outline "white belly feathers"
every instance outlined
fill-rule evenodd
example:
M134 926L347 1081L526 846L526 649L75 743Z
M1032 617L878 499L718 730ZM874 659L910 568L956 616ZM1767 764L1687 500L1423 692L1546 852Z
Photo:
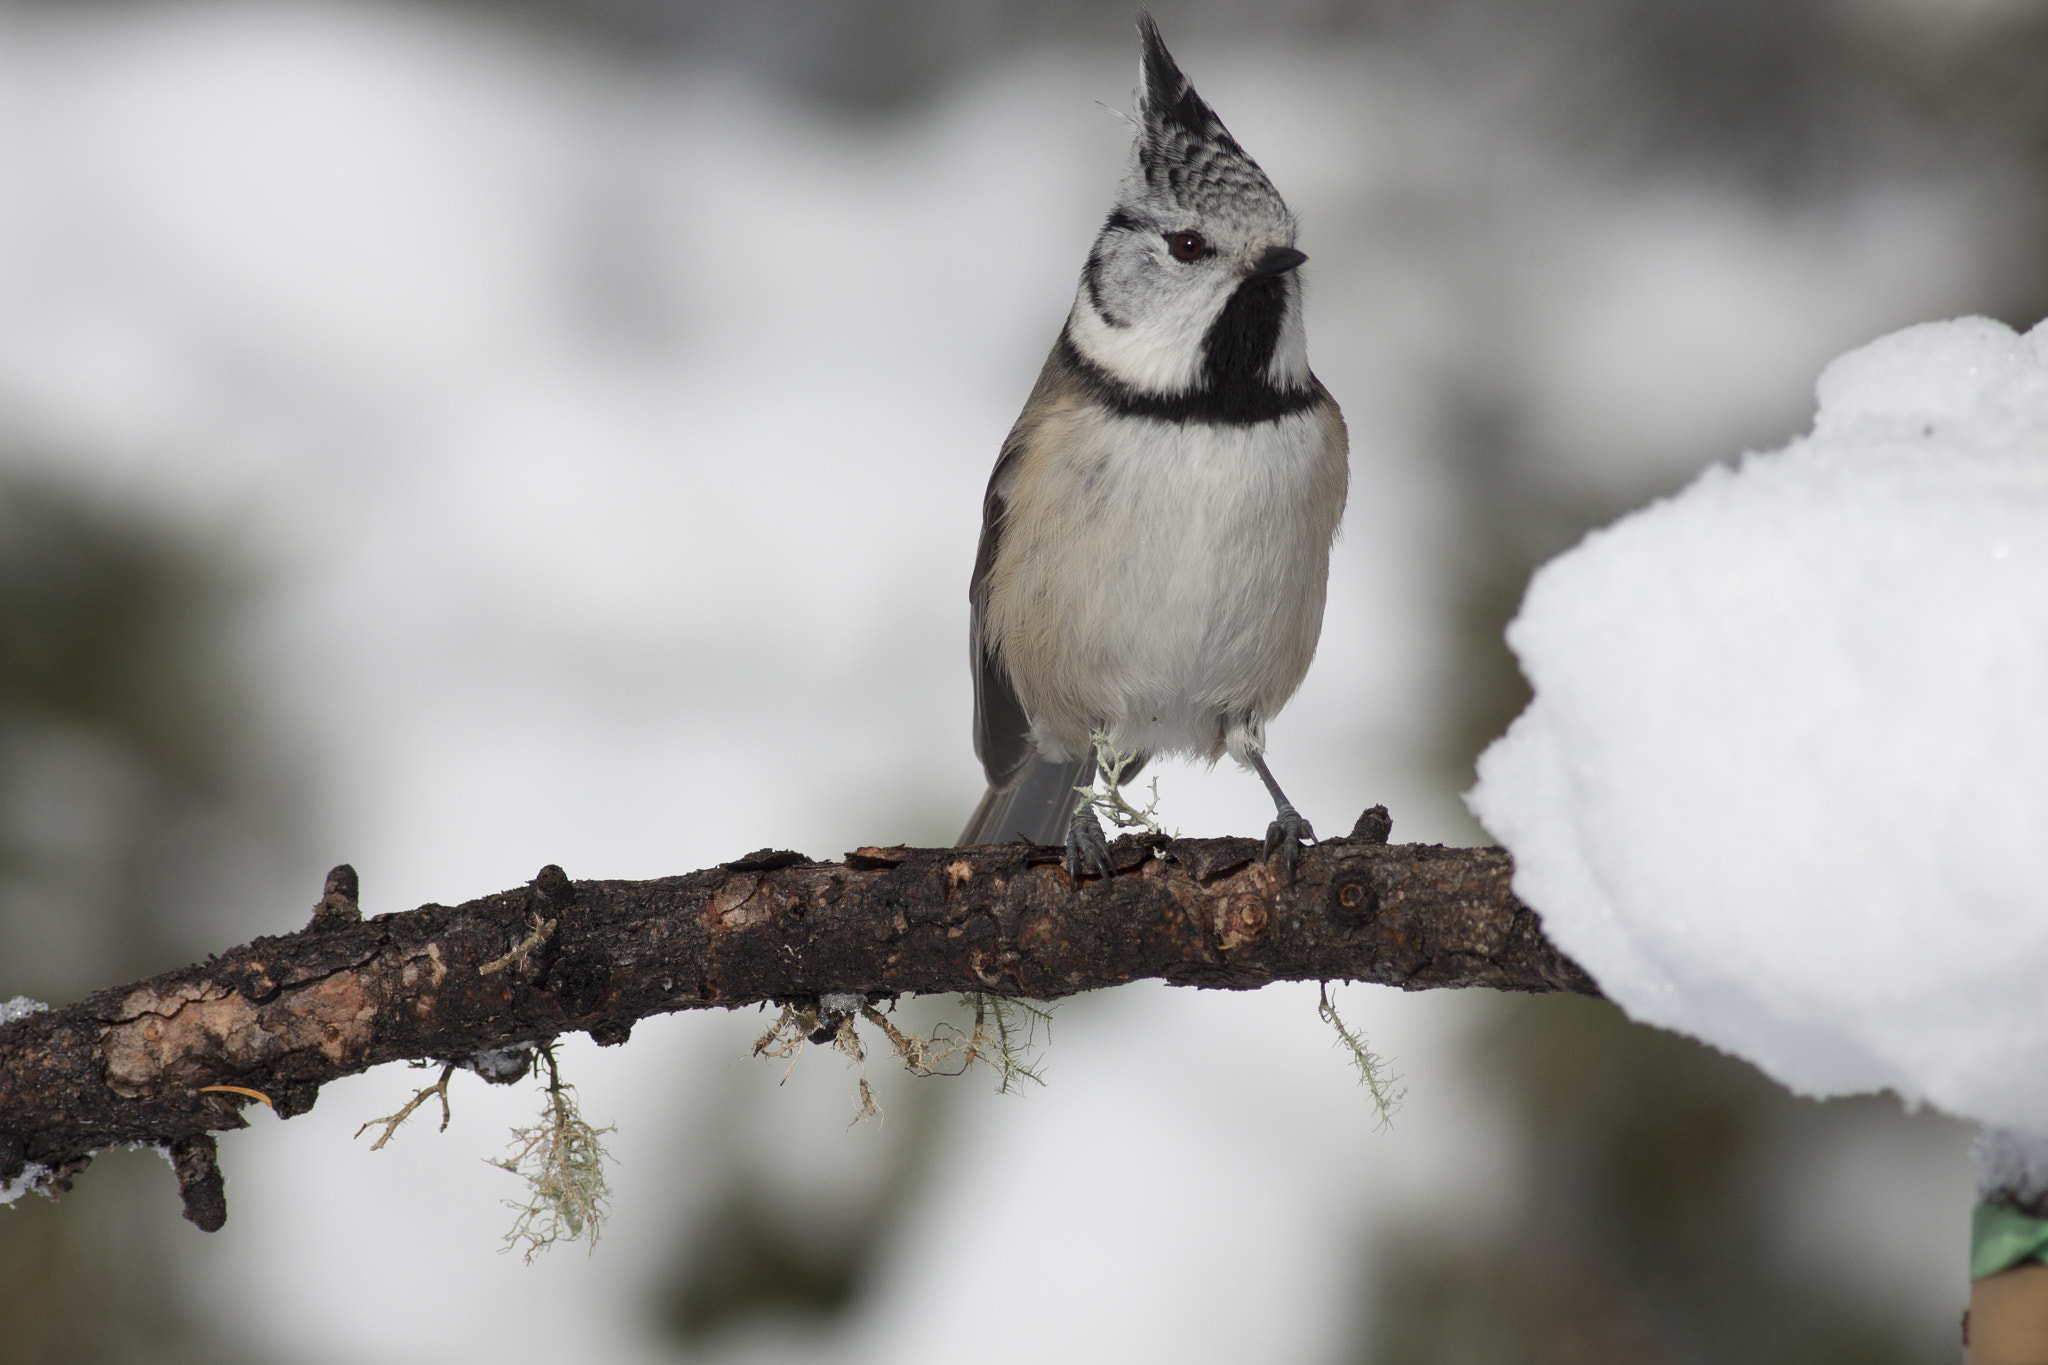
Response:
M1085 754L1091 731L1104 728L1118 750L1238 757L1263 746L1263 724L1293 694L1309 666L1321 628L1329 549L1345 499L1346 445L1342 419L1328 402L1268 423L1231 426L1112 416L1082 403L1049 414L1031 437L1038 449L1004 493L1009 515L989 583L986 627L1034 724L1033 741L1049 756Z

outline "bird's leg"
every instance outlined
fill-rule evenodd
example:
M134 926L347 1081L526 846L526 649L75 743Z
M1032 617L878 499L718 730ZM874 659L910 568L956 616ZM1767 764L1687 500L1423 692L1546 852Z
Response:
M1083 788L1091 792L1098 772L1098 758L1092 745L1083 781L1077 788L1068 826L1064 864L1071 880L1078 883L1084 871L1092 870L1106 880L1112 875L1106 839L1092 801L1084 799L1080 793Z
M1291 884L1294 879L1298 851L1302 844L1315 842L1315 836L1311 825L1292 805L1271 774L1260 752L1253 750L1248 755L1249 761L1276 803L1277 813L1267 830L1263 852L1268 859L1278 853L1285 882Z

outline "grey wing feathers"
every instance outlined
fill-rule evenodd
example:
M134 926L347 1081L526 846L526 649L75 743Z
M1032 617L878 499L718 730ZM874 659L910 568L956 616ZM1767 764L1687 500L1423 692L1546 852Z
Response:
M1068 822L1078 798L1077 788L1086 773L1087 759L1053 760L1033 757L1006 787L990 786L958 841L958 846L1016 841L1020 837L1041 844L1064 844Z
M1013 441L1007 442L985 498L984 523L970 586L970 633L975 699L974 747L992 787L1005 787L1032 758L1029 722L993 642L987 638L985 626L988 584L1002 536L1005 506L998 483L1012 458Z
M960 846L1027 838L1039 843L1062 843L1087 760L1049 760L1038 757L1030 737L1030 724L996 648L984 633L988 585L1002 537L1006 507L1003 491L1024 443L1025 425L1022 420L1005 441L985 494L983 526L970 588L971 625L970 634L975 696L974 746L990 786L958 842Z

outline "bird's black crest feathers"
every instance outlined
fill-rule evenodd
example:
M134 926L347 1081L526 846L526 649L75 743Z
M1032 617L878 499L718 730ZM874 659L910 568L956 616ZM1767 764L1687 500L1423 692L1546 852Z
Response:
M1279 194L1256 162L1247 155L1175 63L1150 15L1141 12L1138 23L1142 44L1142 80L1136 166L1148 188L1190 212L1229 211L1234 201L1265 199L1284 210Z

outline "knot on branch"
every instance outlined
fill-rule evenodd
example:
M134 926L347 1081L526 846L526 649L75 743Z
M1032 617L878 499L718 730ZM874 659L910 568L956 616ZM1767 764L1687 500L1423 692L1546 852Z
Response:
M1390 813L1384 805L1374 805L1363 812L1356 822L1349 836L1351 840L1373 845L1384 845L1389 842L1392 825Z
M315 932L360 922L359 893L359 877L352 865L345 863L336 866L328 873L321 898L314 907L307 931Z
M548 864L543 867L529 886L553 906L564 907L575 904L576 896L574 885L560 865Z

